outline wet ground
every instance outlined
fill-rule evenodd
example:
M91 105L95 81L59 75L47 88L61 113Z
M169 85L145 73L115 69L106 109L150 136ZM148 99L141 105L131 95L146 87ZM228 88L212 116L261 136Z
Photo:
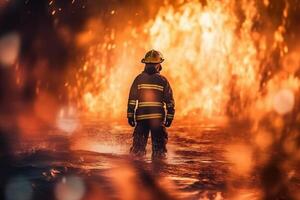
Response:
M213 125L205 124L195 126L177 125L169 129L168 158L164 161L151 161L151 141L149 140L146 158L137 160L127 155L131 144L132 128L126 125L113 124L109 125L96 121L88 121L83 124L79 131L72 134L64 133L56 129L46 130L47 134L38 137L24 139L20 144L16 157L7 173L7 182L21 177L23 183L30 183L32 190L32 199L61 199L68 200L64 197L57 198L57 190L59 183L65 183L74 179L81 183L69 186L72 193L81 189L80 185L84 185L84 199L214 199L218 200L226 198L228 189L228 180L230 165L224 157L225 147L231 139L225 129ZM246 190L245 195L252 198L246 199L255 199L255 192ZM79 200L75 198L69 200Z

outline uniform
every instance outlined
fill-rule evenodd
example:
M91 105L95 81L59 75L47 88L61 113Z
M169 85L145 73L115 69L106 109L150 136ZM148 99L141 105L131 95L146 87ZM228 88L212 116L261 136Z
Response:
M130 124L134 125L136 124L133 135L133 144L130 150L131 153L138 156L145 155L146 151L146 146L149 135L151 131L152 149L152 157L164 157L166 152L167 152L166 145L168 138L167 132L165 126L170 126L175 114L173 94L171 87L167 79L158 72L161 70L160 64L154 63L146 63L144 71L136 77L131 87L129 95L128 103L127 116Z

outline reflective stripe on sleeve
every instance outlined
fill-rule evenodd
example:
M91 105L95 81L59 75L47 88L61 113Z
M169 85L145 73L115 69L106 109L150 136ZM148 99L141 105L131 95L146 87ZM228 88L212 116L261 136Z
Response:
M167 117L169 119L170 119L174 118L174 115L172 114L167 114L166 118Z
M134 105L135 107L136 103L136 100L129 100L128 103L130 105Z
M134 115L134 113L127 113L127 117L133 117Z

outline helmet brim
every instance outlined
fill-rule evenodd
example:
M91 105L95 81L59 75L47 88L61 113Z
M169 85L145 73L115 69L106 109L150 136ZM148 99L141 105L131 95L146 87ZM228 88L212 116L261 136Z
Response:
M146 60L144 57L141 61L142 63L147 64L159 64L165 61L163 60L165 59L161 59L161 60L157 62L152 62L154 61L150 62L152 61L146 61Z

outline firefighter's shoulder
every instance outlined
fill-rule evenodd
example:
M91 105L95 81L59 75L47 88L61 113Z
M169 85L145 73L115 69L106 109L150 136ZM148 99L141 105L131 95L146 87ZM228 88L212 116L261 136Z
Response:
M138 74L135 78L134 81L137 81L142 78L143 74L142 73Z
M164 76L160 74L156 74L162 81L163 82L167 84L168 83L168 79Z

